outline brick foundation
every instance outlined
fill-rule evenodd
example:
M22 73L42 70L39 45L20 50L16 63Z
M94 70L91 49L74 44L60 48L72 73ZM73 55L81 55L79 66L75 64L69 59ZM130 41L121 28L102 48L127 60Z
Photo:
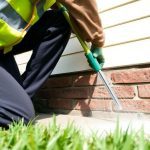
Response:
M91 72L86 72L82 73L78 73L70 74L55 76L51 76L41 89L37 95L40 100L38 103L42 106L43 109L48 110L54 112L62 112L62 113L66 112L68 113L72 111L82 111L86 114L91 111L111 111L111 110L115 111L110 97L102 82L95 73ZM104 71L107 76L111 81L119 99L121 100L123 108L122 112L131 112L150 113L150 67L143 66L137 67L132 68L124 68L105 70Z

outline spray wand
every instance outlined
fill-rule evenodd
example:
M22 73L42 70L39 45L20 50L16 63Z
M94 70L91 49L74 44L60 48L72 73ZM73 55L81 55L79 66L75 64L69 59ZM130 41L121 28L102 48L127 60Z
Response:
M106 78L104 74L101 70L103 66L101 65L103 64L99 64L99 63L95 57L93 55L91 51L87 45L85 41L82 40L75 28L72 22L71 21L69 14L67 10L61 3L57 3L57 4L59 8L63 13L66 19L73 31L76 35L81 45L82 46L85 53L85 55L87 59L88 62L94 71L98 73L99 76L103 82L110 95L113 100L114 103L118 109L118 110L122 110L122 108L121 104L114 91L110 85L110 84Z

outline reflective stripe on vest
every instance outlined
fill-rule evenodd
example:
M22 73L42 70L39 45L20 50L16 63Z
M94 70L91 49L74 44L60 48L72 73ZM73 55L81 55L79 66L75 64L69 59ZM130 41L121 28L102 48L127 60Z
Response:
M29 25L29 27L32 25L41 17L44 12L54 4L56 0L0 0L0 48L3 48L5 53L6 53L11 50L13 46L20 42L26 33L25 28L26 30ZM32 7L35 6L34 8Z
M0 0L0 19L1 19L7 23L7 24L16 29L19 30L23 29L26 25L27 24L17 12L15 11L14 10L9 3L5 0Z

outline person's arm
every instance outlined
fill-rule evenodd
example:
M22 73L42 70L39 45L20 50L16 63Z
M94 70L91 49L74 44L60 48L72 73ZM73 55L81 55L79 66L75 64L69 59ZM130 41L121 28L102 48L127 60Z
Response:
M103 47L104 43L104 37L103 30L100 18L99 19L98 9L96 4L96 0L57 0L60 2L67 8L72 19L72 20L76 27L80 36L82 37L82 39L88 42L91 42L94 47Z
M92 43L91 49L90 49L92 53L94 58L96 58L98 62L101 66L101 68L103 67L105 60L103 55L102 48L104 44L104 35L102 26L101 21L99 17L98 9L97 7L96 0L56 0L62 3L68 10L75 27L76 27L76 29L81 38L86 41Z

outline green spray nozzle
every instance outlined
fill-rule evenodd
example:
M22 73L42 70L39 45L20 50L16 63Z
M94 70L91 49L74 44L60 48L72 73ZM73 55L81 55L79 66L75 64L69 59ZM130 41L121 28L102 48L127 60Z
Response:
M94 59L92 52L88 52L90 53L85 53L85 55L89 64L93 70L97 72L102 69L102 64L101 66L95 57Z

